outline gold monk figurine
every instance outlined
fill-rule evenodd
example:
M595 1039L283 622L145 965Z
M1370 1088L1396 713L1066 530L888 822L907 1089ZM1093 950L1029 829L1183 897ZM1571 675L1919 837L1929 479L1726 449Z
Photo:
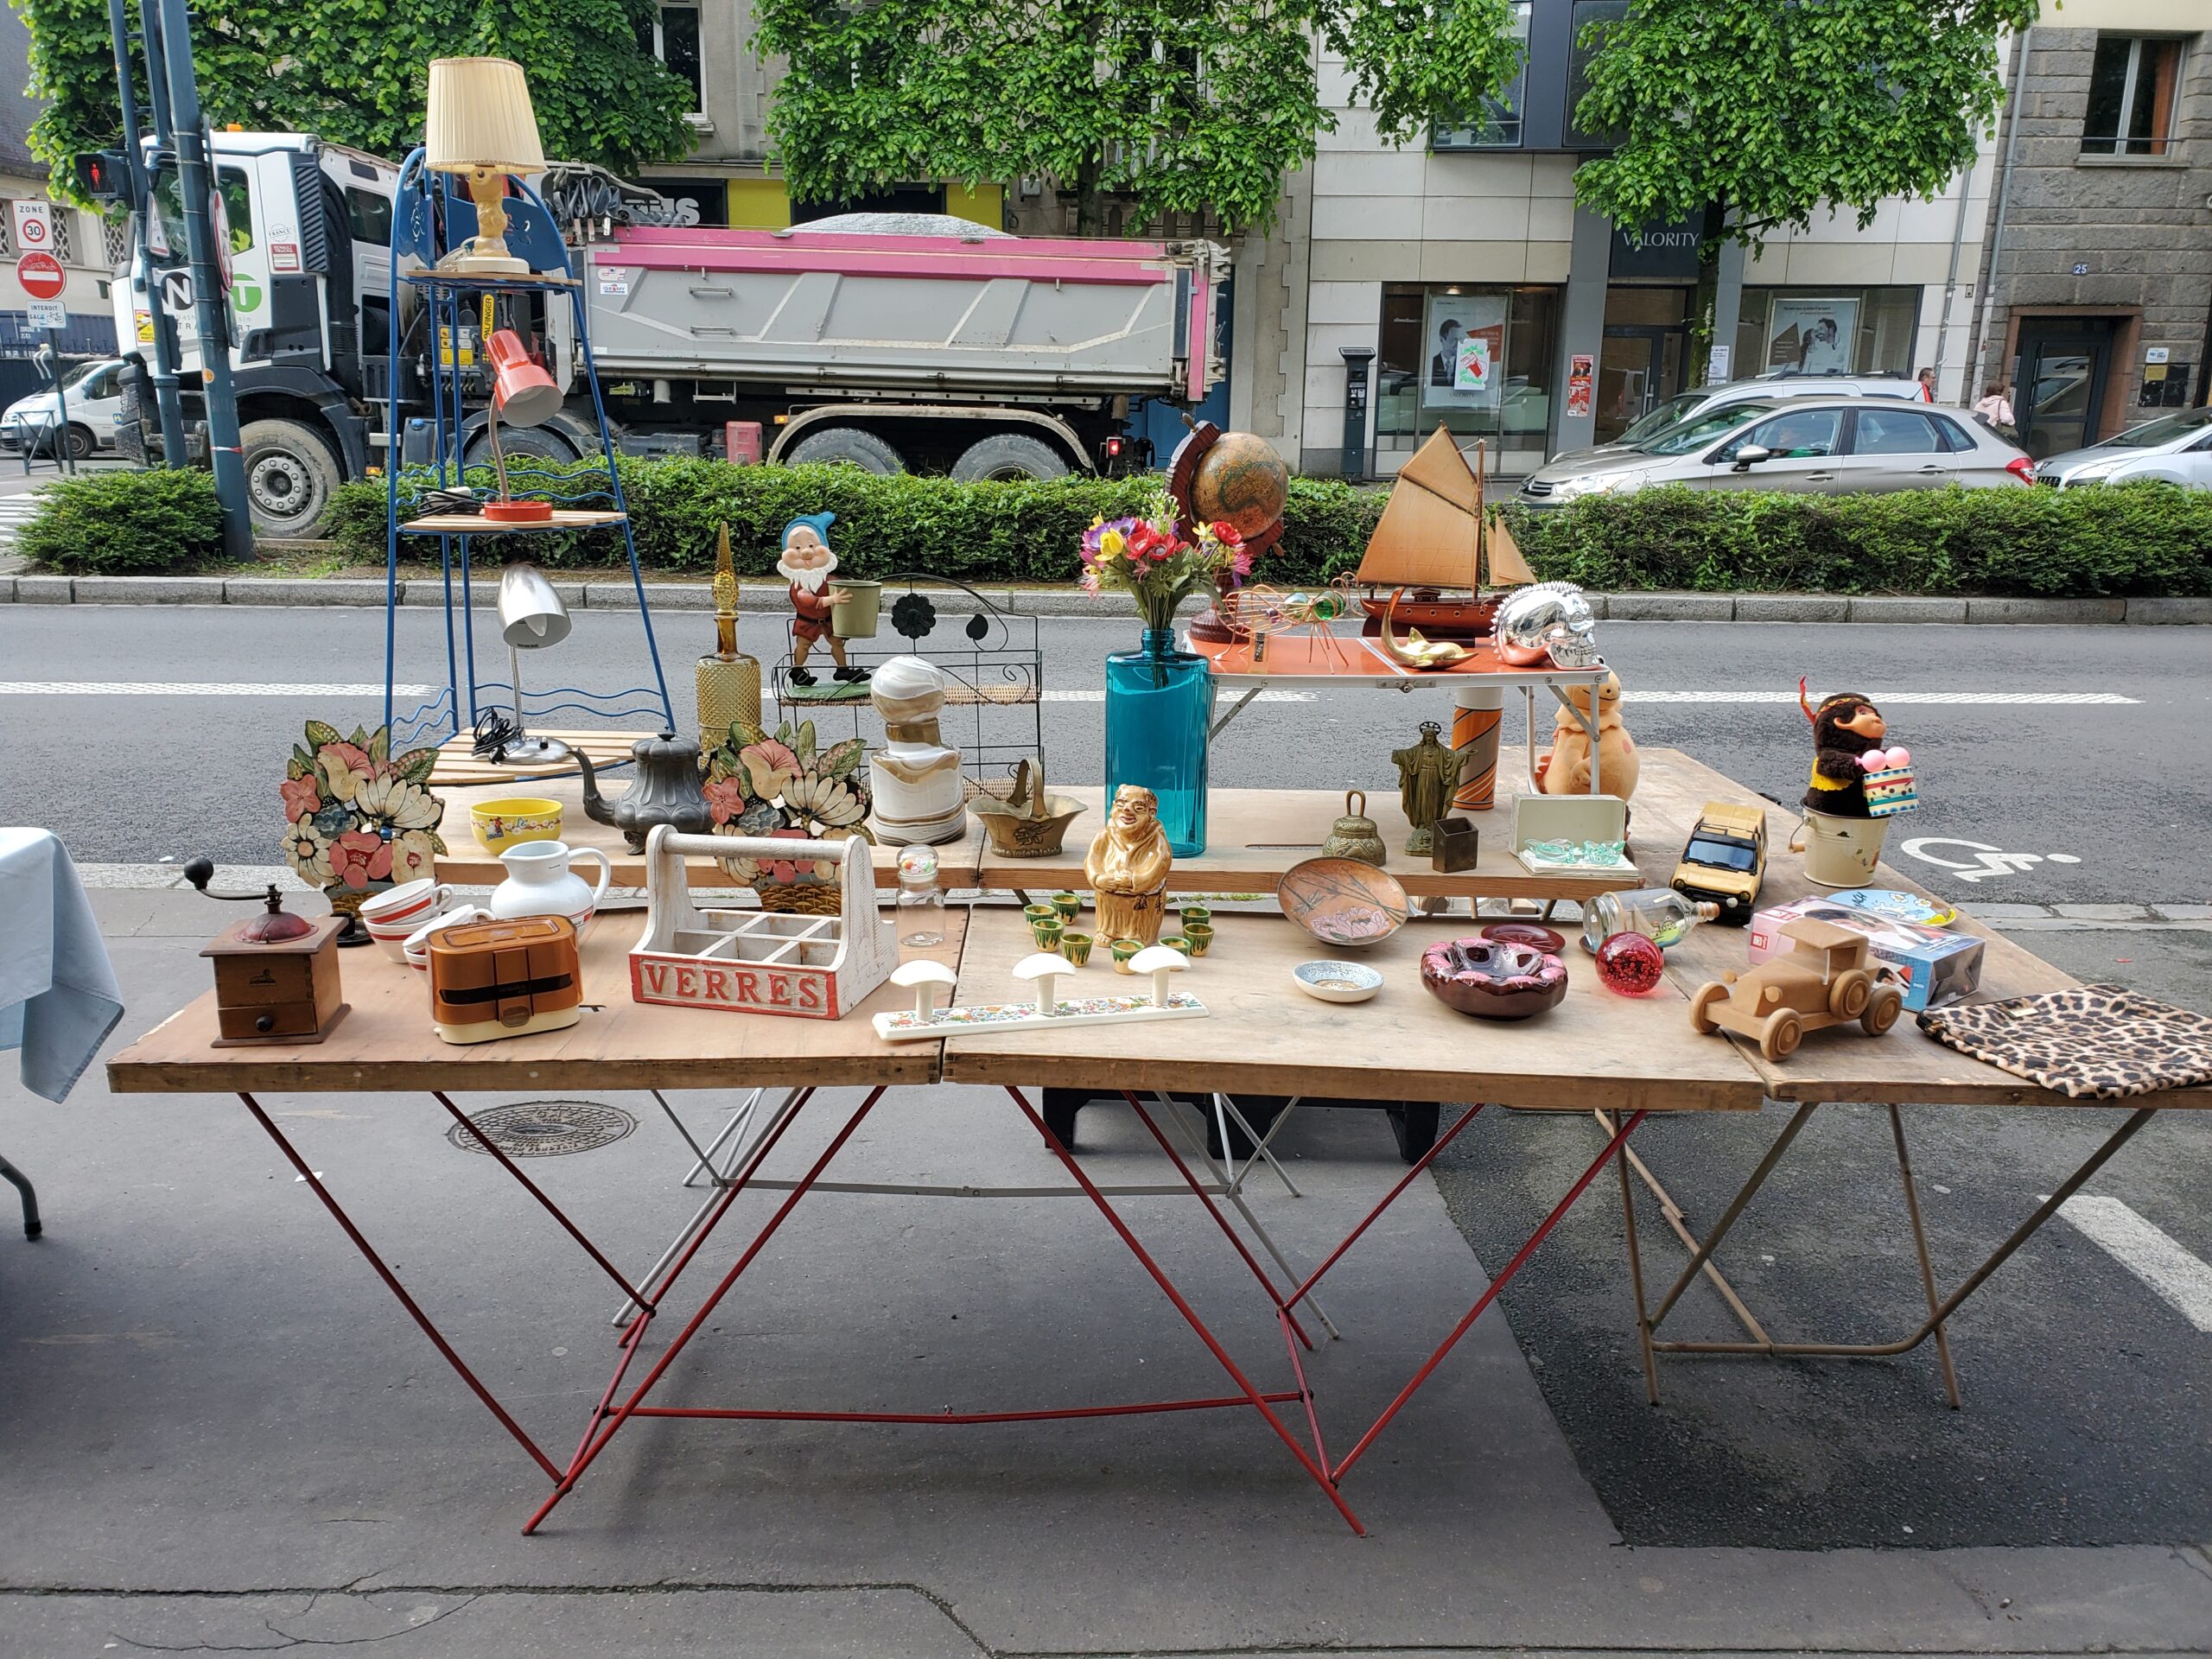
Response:
M1156 797L1150 789L1125 784L1116 792L1106 826L1094 837L1084 861L1085 877L1095 895L1097 938L1106 941L1128 938L1148 945L1158 942L1165 909L1165 888L1173 857L1167 837L1158 820Z

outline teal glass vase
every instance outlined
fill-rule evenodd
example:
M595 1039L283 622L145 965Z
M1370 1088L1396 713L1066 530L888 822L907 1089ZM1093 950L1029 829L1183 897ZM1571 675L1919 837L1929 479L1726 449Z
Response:
M1176 647L1173 628L1147 628L1139 650L1109 654L1106 663L1105 710L1105 788L1108 808L1122 785L1136 785L1151 790L1158 800L1158 816L1176 858L1196 856L1205 849L1208 740L1211 708L1210 667L1205 657Z

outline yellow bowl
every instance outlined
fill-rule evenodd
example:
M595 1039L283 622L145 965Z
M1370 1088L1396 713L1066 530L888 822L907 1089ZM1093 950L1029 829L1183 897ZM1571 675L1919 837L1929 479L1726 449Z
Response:
M470 809L473 831L478 842L495 856L524 842L560 840L562 823L562 804L548 798L509 798L474 804Z

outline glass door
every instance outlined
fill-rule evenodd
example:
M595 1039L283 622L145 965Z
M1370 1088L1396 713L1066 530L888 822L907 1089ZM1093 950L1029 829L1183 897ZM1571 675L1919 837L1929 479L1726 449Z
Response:
M2112 326L2107 320L2039 321L2031 318L2022 324L2014 402L2023 447L2037 461L2097 442L2111 342Z
M1681 330L1659 327L1610 324L1605 330L1599 359L1595 410L1595 439L1600 444L1610 443L1654 406L1681 390Z

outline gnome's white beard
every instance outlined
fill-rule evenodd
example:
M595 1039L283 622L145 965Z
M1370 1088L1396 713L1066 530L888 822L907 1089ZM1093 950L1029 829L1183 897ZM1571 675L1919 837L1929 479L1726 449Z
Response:
M776 568L778 573L812 594L819 594L837 567L838 562L833 552L825 563L808 569L794 569L780 557Z

